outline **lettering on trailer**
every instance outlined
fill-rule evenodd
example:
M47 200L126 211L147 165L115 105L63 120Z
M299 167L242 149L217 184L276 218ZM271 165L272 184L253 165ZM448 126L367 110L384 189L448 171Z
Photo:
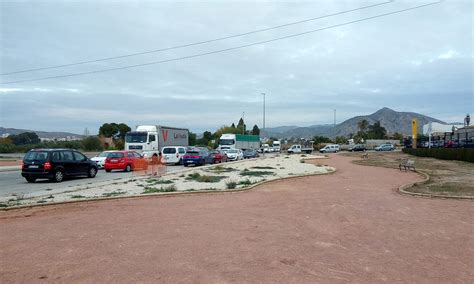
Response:
M175 139L186 139L187 137L187 135L182 133L175 133L174 136Z
M166 142L168 137L168 130L166 130L162 129L162 134L164 142Z

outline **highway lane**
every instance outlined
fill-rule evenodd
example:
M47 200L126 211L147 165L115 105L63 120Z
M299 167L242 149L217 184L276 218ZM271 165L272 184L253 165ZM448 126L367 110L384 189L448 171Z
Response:
M12 171L0 172L0 200L15 195L33 196L44 195L54 193L58 193L70 190L78 186L85 186L89 185L92 186L99 183L130 178L134 175L134 172L130 172L114 171L107 174L104 170L100 170L95 178L80 177L67 179L60 183L52 182L48 180L38 180L34 183L28 183L21 175L21 171ZM167 166L167 172L176 172L186 169L182 166Z

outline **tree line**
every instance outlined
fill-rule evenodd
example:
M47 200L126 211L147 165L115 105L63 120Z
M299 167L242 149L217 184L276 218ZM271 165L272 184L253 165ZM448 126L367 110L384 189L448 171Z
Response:
M78 149L86 151L119 150L124 150L125 136L131 129L126 123L104 123L99 128L99 135L88 135L88 129L85 130L83 139L70 141L42 141L35 132L26 132L15 135L10 135L5 138L0 138L0 153L26 152L34 148L63 148ZM210 131L205 131L202 137L198 139L196 133L189 132L189 145L206 146L212 147L217 146L218 140L222 134L239 134L260 135L260 130L256 124L251 130L247 130L243 118L240 119L236 126L233 122L230 127L225 125L218 129L213 133ZM107 148L105 148L99 137L111 138L113 144Z

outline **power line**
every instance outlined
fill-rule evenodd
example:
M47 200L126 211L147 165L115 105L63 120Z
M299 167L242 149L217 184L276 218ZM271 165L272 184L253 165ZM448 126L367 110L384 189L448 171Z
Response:
M268 40L242 45L224 49L216 50L208 52L174 58L163 60L139 64L125 66L113 68L103 69L92 71L76 73L61 75L45 77L34 79L30 79L14 81L2 82L1 84L8 84L28 82L62 78L80 76L105 72L128 69L145 66L153 65L182 60L205 56L220 53L231 51L239 49L272 42L304 35L321 31L357 23L374 19L390 15L397 14L417 9L442 3L443 1L435 2L417 6L386 13L347 22L326 27L295 34L285 36Z
M158 49L134 53L117 56L84 61L66 64L44 67L9 72L5 73L1 73L2 76L23 73L66 67L81 65L92 63L100 62L110 60L119 59L142 55L161 52L166 51L188 47L210 43L229 39L244 36L258 33L290 26L321 19L339 15L352 12L366 9L388 4L393 2L395 0L389 0L389 1L371 5L343 11L313 18L298 21L280 25L262 29L246 32L228 36L202 41Z

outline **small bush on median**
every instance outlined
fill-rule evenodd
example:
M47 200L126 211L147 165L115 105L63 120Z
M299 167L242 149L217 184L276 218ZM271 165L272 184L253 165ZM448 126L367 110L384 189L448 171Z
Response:
M229 181L231 182L227 182L226 185L227 189L235 189L237 185L237 183L233 181Z
M104 197L110 197L122 195L126 193L127 192L121 191L112 191L114 192L104 193L101 195Z
M237 184L242 185L245 187L250 185L253 183L248 179L241 181Z
M169 185L171 186L157 188L153 187L145 187L145 189L142 194L154 193L163 192L173 192L177 191L177 189L175 185Z
M220 181L225 178L227 177L223 176L215 176L201 175L198 173L192 173L194 174L189 174L186 180L191 180L199 182L211 183L215 183Z

